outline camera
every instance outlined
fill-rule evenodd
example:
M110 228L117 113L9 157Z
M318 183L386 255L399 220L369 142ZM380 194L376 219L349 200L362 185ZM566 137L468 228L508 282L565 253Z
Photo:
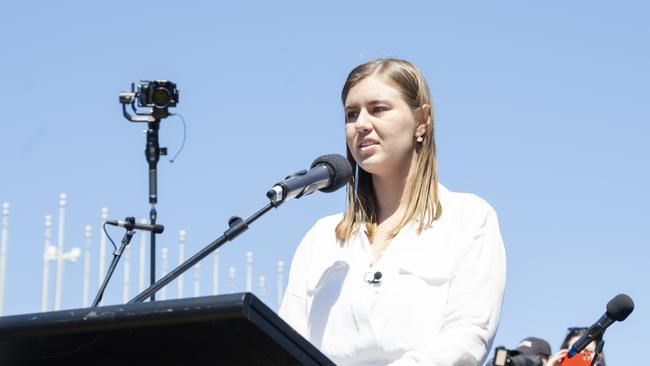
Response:
M175 83L167 80L156 80L152 81L140 81L136 83L131 83L131 92L120 92L119 97L119 101L122 106L123 114L126 119L132 122L137 122L158 123L163 119L169 117L169 107L176 107L179 100L179 92ZM136 110L135 104L136 99L139 107L144 107L151 109ZM130 105L135 115L131 115L126 109Z
M519 351L513 350L509 350L504 347L497 347L495 350L495 355L493 361L490 365L495 366L544 366L545 361L539 356L525 355L520 354Z
M156 80L152 81L140 81L137 86L137 90L136 95L138 99L138 107L149 107L163 109L161 108L175 107L177 104L179 95L175 83L165 80Z

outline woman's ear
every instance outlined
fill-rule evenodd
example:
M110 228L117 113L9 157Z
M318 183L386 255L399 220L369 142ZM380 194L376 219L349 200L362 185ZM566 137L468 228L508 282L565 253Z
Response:
M424 135L430 127L431 123L431 106L428 104L422 104L418 109L417 118L418 126L416 130L416 135L420 136Z
M431 106L428 104L422 104L418 109L418 119L419 123L421 123L430 124L431 116Z
M416 128L415 133L415 138L422 137L423 137L426 135L428 128L428 124L424 123L420 123Z

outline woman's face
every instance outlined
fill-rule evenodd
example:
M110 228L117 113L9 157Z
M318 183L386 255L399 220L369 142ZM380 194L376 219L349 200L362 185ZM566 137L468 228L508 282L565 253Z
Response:
M345 101L346 131L347 145L358 165L367 172L379 176L391 176L402 174L408 174L417 137L423 135L426 130L423 124L418 127L415 113L404 100L400 91L387 83L379 76L373 75L364 79L350 90Z

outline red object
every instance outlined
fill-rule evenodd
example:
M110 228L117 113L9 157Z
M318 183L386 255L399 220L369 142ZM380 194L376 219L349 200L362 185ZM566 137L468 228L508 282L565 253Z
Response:
M588 352L584 351L577 354L571 358L565 357L560 361L560 366L590 366L592 361L593 356L593 352Z

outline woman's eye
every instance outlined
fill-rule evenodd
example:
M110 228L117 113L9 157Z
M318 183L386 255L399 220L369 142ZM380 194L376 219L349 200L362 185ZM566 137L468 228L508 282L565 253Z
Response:
M356 111L350 111L346 113L346 119L347 121L351 121L355 120L358 116L359 113Z
M376 106L374 107L373 108L373 113L375 114L383 112L387 110L388 110L388 108L384 106Z

